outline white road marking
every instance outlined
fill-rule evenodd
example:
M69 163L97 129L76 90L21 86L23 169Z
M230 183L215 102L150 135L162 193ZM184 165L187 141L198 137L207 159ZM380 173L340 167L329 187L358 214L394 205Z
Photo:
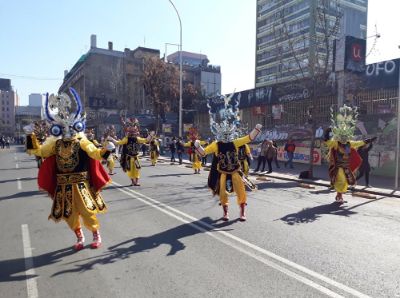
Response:
M22 186L20 178L17 178L17 186L18 190L21 190L22 188Z
M17 170L19 168L19 164L17 162L15 166L16 168Z
M21 226L22 230L22 234L23 246L25 262L25 270L27 289L27 297L30 298L36 298L38 297L38 293L37 282L36 280L34 267L32 255L32 251L29 232L28 225L26 224L22 224Z
M328 284L357 297L369 297L369 296L347 286L322 275L296 263L277 255L270 251L266 250L251 243L224 231L219 230L207 223L203 222L196 218L158 201L131 189L126 189L118 188L118 190L136 198L146 204L180 221L188 224L196 229L245 254L263 263L268 266L277 270L331 297L344 297L340 295L306 277L302 276L271 261L261 256L255 254L220 236L221 235L245 246L274 260L284 264L289 267L290 267ZM117 186L123 186L115 182L111 183ZM192 222L195 221L202 225L202 227ZM175 214L182 215L188 219L185 219ZM213 232L208 232L209 229Z

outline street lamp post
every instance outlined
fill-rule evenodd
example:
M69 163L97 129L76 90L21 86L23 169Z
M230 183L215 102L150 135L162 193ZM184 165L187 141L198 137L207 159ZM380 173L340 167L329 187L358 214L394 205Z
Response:
M180 30L180 43L179 56L180 74L179 101L179 137L182 137L182 81L183 77L182 68L182 24L181 19L179 13L174 4L172 1L173 0L169 0L169 1L173 7L177 15L179 20Z
M400 64L398 65L399 69L398 91L397 110L397 137L396 152L396 156L395 163L396 161L395 170L395 189L398 189L399 173L399 165L400 145ZM400 49L400 44L399 47Z

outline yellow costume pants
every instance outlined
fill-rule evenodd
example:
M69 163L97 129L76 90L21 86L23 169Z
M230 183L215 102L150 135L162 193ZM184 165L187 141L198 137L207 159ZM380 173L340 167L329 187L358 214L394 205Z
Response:
M95 213L88 211L85 206L79 193L77 184L72 184L72 213L68 218L64 218L70 228L74 231L81 227L80 218L81 216L84 226L91 231L95 231L99 229L99 225L100 226Z
M192 168L195 170L200 170L201 168L201 162L197 154L192 154Z
M348 183L344 173L344 169L339 167L334 184L334 187L336 191L340 193L344 193L347 191L348 187Z
M127 170L126 172L129 178L137 179L140 178L140 168L139 170L136 166L136 163L138 163L140 166L140 162L138 158L136 157L136 162L135 164L135 158L133 157L131 157L130 160L130 170Z
M249 166L247 160L244 160L240 162L241 164L242 170L245 176L248 176L249 172Z
M153 151L150 152L151 164L154 165L158 162L157 161L158 157L157 152Z
M113 170L115 166L114 156L115 155L111 154L110 155L107 159L107 167L109 171L109 172L113 172Z
M233 189L237 196L237 202L239 205L243 203L246 203L247 199L245 188L244 184L240 176L237 172L233 172L235 173L232 173L232 177ZM222 173L221 172L220 179L220 191L219 189L220 204L224 206L229 204L228 195L227 191L226 190L226 174Z

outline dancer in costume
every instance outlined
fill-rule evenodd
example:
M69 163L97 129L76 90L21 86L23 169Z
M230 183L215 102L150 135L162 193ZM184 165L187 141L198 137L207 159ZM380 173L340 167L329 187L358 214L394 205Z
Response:
M98 148L102 147L102 145L95 139L95 135L93 127L92 129L87 129L85 130L85 134L86 138L90 141Z
M115 127L113 125L109 125L111 126L106 127L104 134L104 138L103 147L105 148L111 141L108 139L111 138L115 139L116 135ZM113 170L115 166L115 160L117 159L116 154L116 150L114 149L108 157L106 161L106 166L108 170L108 174L110 175L114 175L115 174L113 171Z
M355 126L358 114L357 109L345 105L339 109L339 113L335 116L331 108L331 126L333 127L325 131L325 142L329 150L329 174L331 182L337 192L335 201L340 204L344 203L343 195L347 190L349 185L356 185L356 178L354 173L359 167L362 161L356 149L361 146L370 143L377 138L368 139L363 141L353 141ZM331 131L333 135L332 139L330 139L330 135Z
M236 192L237 198L237 202L240 207L240 214L239 221L246 221L245 207L247 200L245 185L250 185L253 190L255 187L242 172L238 155L238 151L240 147L254 140L259 133L262 126L259 123L247 136L239 137L237 127L239 122L238 113L239 100L233 100L229 97L222 96L217 98L211 99L208 102L211 130L214 135L216 140L204 149L198 140L194 142L197 151L203 156L206 154L214 154L212 166L208 178L208 185L214 195L219 193L220 203L223 209L223 220L229 220L228 209L228 193Z
M125 119L121 118L122 125L123 125L126 136L121 140L117 140L111 137L108 139L119 145L123 145L120 160L121 166L123 170L128 176L131 180L131 185L136 186L140 186L139 182L141 165L138 156L142 144L148 143L152 140L154 136L154 132L149 133L148 138L143 138L139 137L140 133L139 128L139 121L135 118L131 118Z
M155 138L151 140L149 144L150 158L152 166L155 166L157 162L158 158L160 154L159 142L155 139Z
M201 145L203 145L207 142L198 140L200 137L197 131L197 129L193 127L189 129L188 137L189 141L184 144L184 147L188 148L189 159L192 163L192 167L194 170L194 174L200 174L201 164L201 158L197 152L196 151L194 144L197 139Z
M53 137L47 138L46 142L41 145L33 131L32 126L24 127L27 137L27 145L28 153L46 158L39 171L38 178L39 188L47 191L51 196L53 203L49 217L55 221L65 220L70 228L74 231L77 239L74 249L79 250L84 247L84 237L80 220L81 218L86 228L92 232L93 236L92 248L98 248L102 244L99 230L100 224L95 214L106 212L106 206L100 194L101 189L111 181L98 160L106 158L114 148L112 144L106 148L99 149L82 134L85 128L85 117L83 113L79 96L74 89L70 88L72 99L65 93L56 96L47 94L45 109L47 118L51 125L50 132Z

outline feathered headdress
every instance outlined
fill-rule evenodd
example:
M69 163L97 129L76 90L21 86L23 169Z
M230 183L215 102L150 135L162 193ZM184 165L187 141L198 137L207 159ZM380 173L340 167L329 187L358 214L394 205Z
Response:
M38 139L40 140L44 140L48 136L49 128L48 124L46 120L40 120L34 122L33 131Z
M212 98L208 99L207 105L209 109L210 125L211 132L213 133L217 141L229 142L234 140L239 136L238 129L237 129L240 122L239 113L239 99L233 99L233 92L229 97L222 95Z
M48 120L52 125L50 129L50 133L55 136L60 136L61 134L66 138L72 137L77 133L83 132L85 128L86 117L82 110L81 100L78 94L75 89L69 87L69 90L72 95L72 100L66 93L62 93L58 95L50 94L46 93L45 113Z
M352 107L345 105L342 107L340 107L338 112L336 116L331 106L331 124L332 128L333 138L338 141L345 142L352 139L356 128L356 124L358 115L357 107Z
M193 141L199 139L200 137L197 129L193 127L191 127L190 129L189 127L188 134L188 139Z
M140 133L140 129L139 122L137 118L127 118L121 117L121 122L123 127L126 134L131 135L138 136Z
M104 137L105 139L110 136L110 137L114 137L115 139L116 135L116 130L114 126L112 125L108 126L107 126L104 132Z

